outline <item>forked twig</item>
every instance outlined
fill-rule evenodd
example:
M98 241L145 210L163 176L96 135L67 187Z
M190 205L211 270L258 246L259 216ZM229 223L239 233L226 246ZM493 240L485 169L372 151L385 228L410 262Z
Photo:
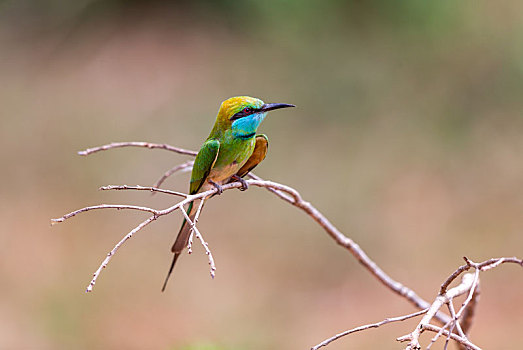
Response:
M201 211L205 202L206 198L205 198L201 200L200 199L200 203L194 217L194 225L196 225L198 220L201 213ZM188 255L192 253L192 246L193 240L194 230L191 226L191 229L187 247L188 251Z
M475 350L481 350L481 348L470 342L468 339L460 337L460 336L443 329L440 327L431 324L427 324L423 326L423 330L426 330L437 333L440 333L447 336L451 339L454 340L465 347L466 349Z
M399 341L410 341L406 350L415 350L422 349L418 339L424 330L431 330L437 333L427 348L430 349L431 345L442 335L446 335L447 339L445 345L446 349L449 339L455 340L462 346L468 349L480 349L466 338L466 332L469 328L471 320L470 318L476 301L475 296L479 286L479 275L481 271L485 271L498 266L504 263L514 263L523 266L523 260L515 257L506 257L490 259L481 263L476 263L465 257L464 258L467 264L460 267L449 276L441 286L439 294L436 298L427 312L414 330L410 333L397 339ZM429 323L439 309L445 304L448 305L451 315L451 319L440 328ZM459 295L468 294L457 313L454 311L453 300ZM468 273L464 275L461 282L458 286L448 289L449 285L461 274L471 268L475 269L474 273ZM466 320L467 324L466 328L461 326L460 322L460 318L464 318L467 313L469 313ZM453 333L454 328L457 330L458 334Z
M196 235L196 236L200 241L205 250L207 256L208 256L210 268L210 274L212 278L214 278L216 269L215 263L211 252L208 246L208 244L204 239L202 235L196 226L196 220L192 221L186 211L183 207L180 207L181 211L187 222L191 227L191 231L193 231ZM217 192L217 189L213 189L213 191ZM203 202L203 199L200 201Z
M337 334L332 337L327 339L316 345L311 348L311 350L316 350L344 336L357 332L365 330L372 328L377 328L383 325L394 322L398 322L406 320L423 314L427 312L429 308L427 308L408 315L399 316L397 317L387 318L382 321L357 327Z

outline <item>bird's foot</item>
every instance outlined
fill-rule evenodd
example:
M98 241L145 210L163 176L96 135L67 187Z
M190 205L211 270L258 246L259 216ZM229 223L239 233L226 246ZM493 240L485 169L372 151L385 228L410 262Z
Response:
M215 182L209 179L208 181L215 187L217 191L216 193L217 195L221 195L223 193L223 189L222 186Z
M233 179L241 183L241 187L239 188L242 192L243 191L247 190L249 186L247 182L244 179L237 175L233 175L232 178Z

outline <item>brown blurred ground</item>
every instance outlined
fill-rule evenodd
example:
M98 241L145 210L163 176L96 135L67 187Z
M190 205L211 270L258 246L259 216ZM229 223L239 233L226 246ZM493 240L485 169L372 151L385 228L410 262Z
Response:
M433 299L442 280L460 264L464 255L478 261L492 257L523 254L523 7L520 1L439 2L435 4L372 2L366 5L338 2L235 3L202 1L175 5L115 2L108 5L87 1L43 4L0 2L0 136L2 140L0 259L0 349L130 348L137 349L306 349L340 330L414 311L411 306L382 287L305 215L260 189L229 192L207 204L200 226L212 248L218 268L216 280L209 280L207 260L201 249L181 260L166 294L159 291L170 260L169 247L181 221L177 215L154 223L126 244L103 273L92 295L82 292L103 257L118 239L144 218L140 214L117 212L87 213L51 229L48 220L82 206L103 203L131 203L166 207L171 199L140 193L99 193L96 188L105 184L151 184L167 169L186 158L161 151L133 149L115 150L81 159L75 151L112 141L143 140L197 149L209 132L220 101L235 94L250 94L268 101L294 103L300 108L268 117L260 129L270 137L270 154L256 172L262 177L294 186L344 232L359 243L386 271L427 299ZM486 349L519 349L523 343L523 274L516 266L505 266L483 274L481 300L471 335L475 342ZM393 341L414 326L413 322L373 330L338 341L328 349L402 348ZM185 191L188 175L168 180L167 187Z

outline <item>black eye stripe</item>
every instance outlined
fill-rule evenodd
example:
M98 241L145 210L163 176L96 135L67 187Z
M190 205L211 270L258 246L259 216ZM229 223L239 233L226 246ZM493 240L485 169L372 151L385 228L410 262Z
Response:
M232 121L242 118L255 113L259 111L259 109L255 109L250 107L247 107L233 115L230 119Z

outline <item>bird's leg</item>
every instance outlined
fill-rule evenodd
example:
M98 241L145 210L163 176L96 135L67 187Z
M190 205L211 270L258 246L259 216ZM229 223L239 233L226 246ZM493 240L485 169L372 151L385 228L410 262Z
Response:
M243 191L247 190L249 186L248 187L248 183L244 179L239 176L235 174L235 175L232 176L232 179L241 183L241 187L240 190Z
M219 195L221 195L223 193L223 189L222 186L215 182L210 179L207 180L207 181L214 186L217 190L216 194Z

